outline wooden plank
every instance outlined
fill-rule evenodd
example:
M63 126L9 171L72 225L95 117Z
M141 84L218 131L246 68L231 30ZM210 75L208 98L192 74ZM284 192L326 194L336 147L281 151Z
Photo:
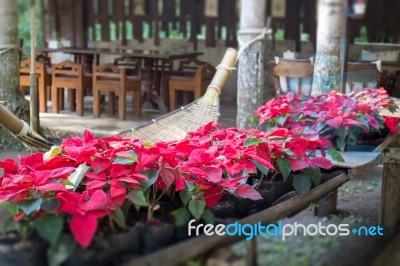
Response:
M386 227L393 227L397 225L400 220L400 180L399 176L400 168L400 148L388 148L383 151L383 163L384 167L383 172L383 180L381 198L380 208L379 223Z
M373 263L372 265L375 266L387 266L400 265L400 235L398 235L385 249Z
M143 266L174 265L188 261L188 260L205 254L211 250L220 247L233 244L247 237L243 235L230 236L226 235L222 236L207 236L203 235L176 244L142 257L134 259L123 264L125 266L132 266L139 265ZM292 198L267 209L249 216L239 221L240 224L256 224L260 222L263 224L273 223L283 218L298 212L308 207L310 203L333 191L349 180L346 174L341 174L328 181L312 189L302 197L296 196Z
M338 162L334 160L329 157L326 158L331 161L334 166L345 168L359 168L372 163L378 164L381 163L381 156L380 152L362 152L351 151L347 152L339 152L342 156L345 161L346 162ZM321 156L320 150L315 153L317 156Z

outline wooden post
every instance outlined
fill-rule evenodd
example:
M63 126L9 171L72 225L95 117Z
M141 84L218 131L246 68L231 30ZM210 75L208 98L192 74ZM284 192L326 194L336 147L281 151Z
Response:
M263 42L259 41L254 43L244 50L239 59L238 69L237 100L237 127L242 128L251 128L253 115L257 108L264 104L264 93L266 89L263 85L264 70L259 68L263 54ZM265 26L265 9L266 1L252 0L241 0L240 21L240 30L238 34L238 39L240 48L247 45L250 42L262 32Z
M382 156L383 164L383 179L381 197L380 208L379 223L386 227L393 227L397 225L400 220L400 179L399 175L400 169L400 148L388 148L383 150L383 158Z
M337 212L337 202L338 190L334 190L334 191L326 195L322 198L317 201L318 205L315 209L314 214L315 216L322 217L326 217Z
M320 0L318 3L318 17L317 40L317 48L314 66L314 72L312 88L312 95L317 95L335 90L340 91L340 78L341 74L340 53L340 39L342 35L343 28L342 26L345 20L344 16L345 10L345 0Z

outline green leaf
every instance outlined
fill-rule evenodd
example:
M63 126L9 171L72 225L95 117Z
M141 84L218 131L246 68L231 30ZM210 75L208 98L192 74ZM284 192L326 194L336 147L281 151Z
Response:
M337 138L336 140L336 144L339 149L343 152L344 152L346 144L345 140L341 138Z
M97 236L95 236L94 241L95 244L101 248L105 250L109 250L111 248L110 244L105 237Z
M113 164L117 164L130 165L135 162L137 162L137 156L138 156L136 152L132 150L128 150L130 151L125 152L130 155L128 156L118 156L113 162Z
M318 124L317 122L316 129L318 133L322 133L320 131L325 127L326 123L327 122L319 122Z
M8 217L8 218L4 220L4 222L0 224L0 234L3 234L12 231L16 230L15 229L16 222L14 221L13 217Z
M340 152L335 149L332 148L327 151L328 156L332 159L338 162L345 162L345 161Z
M70 186L73 187L73 183L67 179L66 179L59 181L60 183L66 186Z
M310 189L311 187L311 178L308 176L304 174L296 174L298 175L293 175L294 177L293 182L293 186L298 193L302 196L307 193Z
M254 160L250 160L256 167L256 168L266 176L268 175L269 171L269 169L263 165L259 163Z
M343 126L341 126L337 131L337 133L339 137L339 138L344 140L346 137L347 133L347 129Z
M205 207L206 205L204 200L199 200L191 199L188 204L188 208L190 212L196 220L199 220L201 217L205 209Z
M302 171L311 178L312 182L315 186L319 185L321 178L321 174L319 166L314 168L307 168Z
M244 143L244 145L245 147L250 146L255 146L261 143L262 143L262 141L256 138L247 138Z
M39 235L49 242L52 244L50 245L55 245L57 240L61 233L63 225L63 219L60 217L53 215L43 215L37 219L34 223L34 226Z
M277 120L278 124L282 126L286 121L287 120L287 116L278 116L276 120Z
M60 265L69 258L75 249L76 247L76 243L71 235L61 234L63 235L60 235L59 239L56 244L49 247L47 251L47 260L49 264L49 266L58 266Z
M286 154L293 158L297 158L295 154L291 149L287 148L285 148L284 151Z
M20 209L22 209L25 214L28 215L29 215L35 211L39 209L42 202L42 198L38 198L33 201L21 203L19 205Z
M186 180L185 179L186 186L188 191L193 191L195 187L193 183L193 182Z
M214 215L210 210L206 209L203 214L202 217L202 218L206 224L214 224L215 220L215 216Z
M192 199L193 195L191 192L186 189L180 191L179 196L185 207L187 205L190 199Z
M158 174L158 170L156 169L153 169L149 170L142 173L148 177L148 180L146 181L141 182L140 185L144 191L145 190L146 190L157 181Z
M368 130L369 126L369 122L368 119L364 116L360 116L357 120L359 121L357 122L361 122Z
M20 211L18 205L14 204L11 204L7 203L6 207L11 215L15 215L19 213Z
M144 143L143 141L143 145L146 147L153 147L153 143L149 141L145 141Z
M121 229L127 229L127 226L125 221L125 217L123 212L121 208L118 208L112 212L111 215L112 219L116 222Z
M56 211L59 207L60 206L60 202L59 199L55 198L51 198L44 200L41 205L41 209L47 212L52 212Z
M147 201L145 197L143 192L140 190L133 189L127 194L127 198L133 202L135 204L141 206L147 206Z
M90 167L84 163L80 165L79 165L76 169L68 178L68 180L73 184L71 185L66 185L66 188L69 189L73 189L73 191L75 191L81 182L86 173L89 171Z
M132 163L136 162L136 159L127 158L117 157L113 162L112 164L116 164L129 165L134 164Z
M177 226L181 226L185 225L189 222L190 218L190 214L187 210L186 208L182 207L177 210L176 209L175 216L175 223Z
M125 217L127 217L127 216L129 212L130 207L132 206L132 202L131 201L127 201L125 200L121 207L121 209Z
M290 160L289 160L286 158L282 157L277 159L277 164L279 169L282 174L284 181L285 181L290 174L292 170Z

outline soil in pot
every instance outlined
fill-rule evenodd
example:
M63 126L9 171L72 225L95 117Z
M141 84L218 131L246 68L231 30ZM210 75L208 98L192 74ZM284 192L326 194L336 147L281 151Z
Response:
M46 249L46 245L40 241L32 240L27 240L21 241L21 239L14 235L9 235L5 236L0 236L0 265L3 266L29 265L34 266L43 266L47 265Z

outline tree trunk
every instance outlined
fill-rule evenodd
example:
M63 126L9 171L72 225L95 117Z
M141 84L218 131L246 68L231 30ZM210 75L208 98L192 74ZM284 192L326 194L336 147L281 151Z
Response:
M237 102L237 128L248 128L252 127L252 119L257 108L263 105L265 100L264 76L263 43L259 41L254 43L244 50L239 60L238 69L238 80L237 89L238 93ZM254 0L241 0L240 19L240 30L238 35L238 39L240 48L244 46L261 33L261 32L265 26L265 9L266 1Z
M18 36L18 16L17 1L13 0L1 0L0 17L0 101L13 113L26 121L29 121L29 102L22 97L19 91L19 80L20 54ZM5 130L0 124L0 136L9 136L8 130Z
M342 34L343 24L345 21L345 0L319 0L318 7L318 18L317 41L317 49L314 67L314 73L312 91L312 95L316 95L334 90L340 91L341 77L340 39Z

